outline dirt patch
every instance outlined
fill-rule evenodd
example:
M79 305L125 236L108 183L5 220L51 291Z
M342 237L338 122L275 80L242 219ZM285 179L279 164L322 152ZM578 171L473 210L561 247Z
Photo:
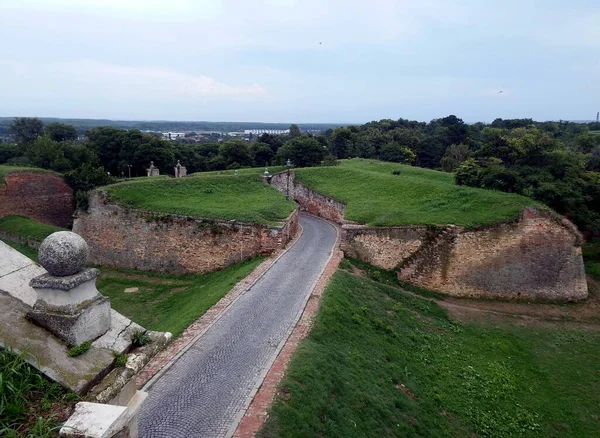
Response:
M161 284L170 284L174 282L180 280L172 280L147 276L141 274L125 273L113 271L106 269L108 270L101 271L101 276L108 278L116 278L123 279L136 280L150 283Z
M417 400L417 398L413 392L407 387L403 384L396 384L395 387L396 388L400 390L409 398L413 400Z
M177 287L169 290L169 292L168 292L170 295L175 294L184 290L188 287L186 286L180 286L182 287Z
M514 324L547 327L559 325L585 330L600 330L600 281L588 275L588 298L584 301L576 303L547 304L543 303L507 302L461 298L447 296L442 300L431 298L425 298L412 292L400 289L405 293L434 302L447 310L450 317L456 320L468 322L504 322L509 321ZM353 265L352 270L353 275L364 277L366 273ZM416 317L422 319L422 317L418 312L414 312Z
M589 295L587 300L577 303L551 304L512 302L483 301L450 297L436 303L446 309L451 317L459 320L474 321L482 320L499 322L508 320L521 325L552 326L560 324L583 329L600 330L600 282L588 276L588 285Z
M352 273L355 275L362 277L366 277L366 275L364 271L353 265L352 266Z

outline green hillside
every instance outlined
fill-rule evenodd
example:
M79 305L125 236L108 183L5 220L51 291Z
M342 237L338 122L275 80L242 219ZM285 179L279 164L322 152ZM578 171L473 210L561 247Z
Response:
M295 203L285 200L285 196L272 187L264 183L260 176L245 174L236 176L199 174L199 176L177 179L164 177L146 178L124 182L105 187L111 198L129 207L158 212L206 218L221 219L270 224L279 222L286 218L295 208Z
M529 198L514 194L455 185L453 174L391 163L362 159L341 160L340 165L335 167L324 167L304 168L295 170L297 179L310 188L347 204L345 212L345 219L376 226L386 226L416 224L422 225L449 224L471 227L517 218L520 210L525 206L540 205Z

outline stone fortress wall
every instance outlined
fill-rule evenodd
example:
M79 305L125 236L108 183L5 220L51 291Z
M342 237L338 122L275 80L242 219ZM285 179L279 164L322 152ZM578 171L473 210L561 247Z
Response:
M337 223L342 227L341 248L346 255L385 269L396 270L399 279L424 288L449 295L463 297L541 301L575 301L587 298L587 287L581 250L583 238L572 223L554 213L527 207L522 211L518 220L471 229L449 225L436 227L419 226L371 227L343 220L345 204L313 191L295 180L292 171L289 177L289 194L304 210ZM285 193L288 187L288 175L284 172L273 176L270 183Z
M217 270L259 254L268 254L283 247L295 236L298 229L297 211L293 212L281 226L271 226L233 221L206 219L129 209L109 201L106 192L96 191L91 194L87 211L78 211L73 226L73 231L83 237L89 243L91 263L106 266L167 273L203 273Z
M62 227L69 227L73 211L73 194L72 190L59 175L51 173L16 171L4 176L4 182L0 182L0 217L15 215L24 216L45 223Z

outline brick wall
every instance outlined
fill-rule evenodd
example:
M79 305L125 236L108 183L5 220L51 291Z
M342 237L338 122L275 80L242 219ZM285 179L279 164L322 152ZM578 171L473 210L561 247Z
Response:
M343 217L344 213L345 205L337 200L330 198L308 188L299 182L295 182L295 176L293 172L290 172L289 179L289 187L290 197L300 204L302 209L317 216L322 217L336 223L340 224L344 221ZM286 193L288 189L288 176L286 171L272 176L270 183L280 191Z
M8 173L4 178L4 183L0 183L0 217L12 215L21 215L42 222L62 227L69 227L73 210L73 191L63 180L60 176L51 173L19 172Z
M105 192L97 191L90 196L90 205L87 212L78 211L72 230L80 235L89 243L92 263L106 266L172 273L202 273L217 270L258 254L267 254L284 246L296 234L298 222L296 210L281 227L221 220L209 220L176 215L158 214L140 210L126 209L119 205L108 203Z

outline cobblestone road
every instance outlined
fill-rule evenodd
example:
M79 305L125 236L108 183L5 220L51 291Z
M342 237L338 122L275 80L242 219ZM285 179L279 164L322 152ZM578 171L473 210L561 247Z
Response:
M278 346L290 328L323 270L335 245L336 231L329 223L311 216L301 215L300 222L304 230L303 234L291 249L282 256L256 284L227 309L222 317L164 374L149 388L149 396L142 409L140 417L140 438L153 438L224 437L238 417L263 373L274 358Z

